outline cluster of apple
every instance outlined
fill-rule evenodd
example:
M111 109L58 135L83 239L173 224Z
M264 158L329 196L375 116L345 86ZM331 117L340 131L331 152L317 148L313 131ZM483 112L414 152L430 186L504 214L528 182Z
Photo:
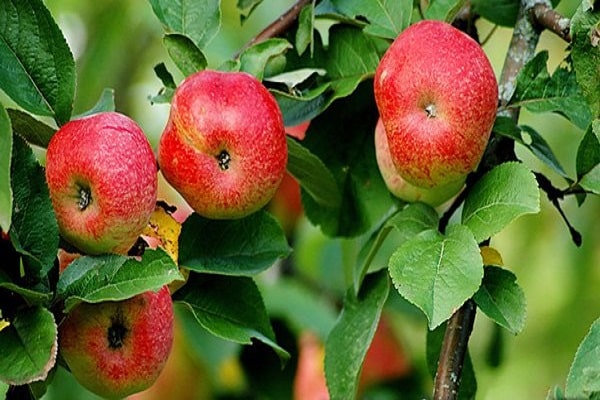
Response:
M273 196L285 173L287 160L287 147L282 115L275 99L259 81L245 73L203 71L187 77L177 89L172 100L170 116L158 146L158 164L163 175L197 213L207 218L222 219L241 218L262 208ZM83 254L96 255L109 253L126 254L136 242L149 221L157 203L157 161L143 130L130 118L115 112L105 112L67 122L51 138L46 157L46 177L61 236ZM173 340L173 307L169 288L165 286L156 292L145 292L123 301L92 304L82 303L72 310L59 325L59 351L77 381L92 391L104 397L117 398L147 389L156 380L168 358Z
M461 190L469 173L476 169L484 153L496 115L498 99L497 81L490 63L480 45L466 34L446 22L426 20L412 25L400 34L385 53L378 66L374 80L374 92L380 118L375 129L375 143L377 160L380 171L390 192L399 198L408 202L419 201L435 206L442 204Z

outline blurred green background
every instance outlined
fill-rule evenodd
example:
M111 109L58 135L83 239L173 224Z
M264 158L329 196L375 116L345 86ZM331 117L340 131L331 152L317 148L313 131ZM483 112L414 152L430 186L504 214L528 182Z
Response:
M562 203L572 223L583 234L583 244L579 249L572 243L567 229L556 210L543 197L541 214L521 218L492 240L491 245L501 251L506 267L515 272L528 300L526 329L518 336L503 334L502 363L496 368L487 363L493 326L483 314L478 315L470 347L479 387L477 399L543 399L554 385L563 386L576 349L593 321L600 316L600 238L600 199L589 197L581 209L572 197ZM114 88L117 110L130 116L141 125L155 148L168 116L169 105L151 105L148 97L156 94L162 85L153 72L154 65L164 61L178 82L182 78L170 61L161 41L163 31L148 2L141 0L104 0L100 1L48 0L46 4L65 34L76 59L78 75L75 113L83 112L93 106L104 88ZM340 293L344 280L343 269L354 249L352 241L326 239L304 220L297 226L294 261L312 279L325 281L330 290ZM222 29L205 51L210 67L215 67L233 56L239 48L293 3L288 0L265 0L242 26L234 0L222 2ZM555 114L533 115L523 111L520 122L536 128L550 144L570 175L575 176L575 154L583 132ZM240 348L216 340L202 332L195 331L195 341L185 341L183 355L207 375L214 374L217 359L237 354ZM425 352L425 324L421 317L398 311L393 327L417 367L422 364ZM90 398L67 373L59 369L55 381L45 398L49 399ZM484 46L499 77L511 34L510 29L498 28ZM564 59L567 44L545 31L538 47L550 50L550 72ZM220 363L216 380L232 391L245 382L235 364ZM187 391L197 394L191 398L211 398L210 389L198 375L179 376ZM518 153L528 165L551 176L556 186L563 187L565 182L519 148ZM579 1L562 1L558 8L564 15L572 15ZM484 37L494 28L483 21L479 21L480 37ZM163 184L162 196L173 202L181 201ZM190 332L185 326L185 318L181 318L183 331ZM214 354L208 354L215 346L221 349ZM206 347L198 349L197 343L207 343Z

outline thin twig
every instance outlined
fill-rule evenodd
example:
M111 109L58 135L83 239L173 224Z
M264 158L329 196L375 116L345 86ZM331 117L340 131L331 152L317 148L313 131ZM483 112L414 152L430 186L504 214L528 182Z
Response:
M434 399L439 400L449 400L458 398L459 386L460 382L469 339L472 331L476 313L476 305L472 299L468 299L461 307L449 320L446 329L440 354L438 366L435 379Z
M303 7L311 2L313 0L297 0L295 4L258 34L246 43L235 56L236 59L243 51L253 45L264 41L270 38L276 37L282 34L288 30L290 26L294 23Z

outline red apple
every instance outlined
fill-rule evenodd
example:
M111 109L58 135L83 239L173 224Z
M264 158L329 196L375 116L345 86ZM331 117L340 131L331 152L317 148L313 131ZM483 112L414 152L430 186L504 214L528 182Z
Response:
M425 188L416 186L409 183L400 175L392 161L388 145L388 141L382 121L379 118L375 130L375 139L376 159L381 174L388 189L393 195L402 200L409 202L422 202L435 207L443 203L455 195L464 186L465 177L461 178L455 182L452 182L431 188Z
M401 176L413 185L429 188L458 181L476 168L486 147L496 114L498 98L497 81L489 61L479 44L467 35L445 22L426 20L410 26L398 36L383 56L375 73L374 84L375 99L386 131L393 162Z
M69 122L60 128L52 138L49 144L46 157L46 177L53 206L62 236L81 251L89 254L112 253L126 253L136 241L150 217L157 199L157 171L155 158L149 142L140 127L130 118L116 112L105 112Z
M287 147L282 115L275 99L261 83L249 74L241 72L224 72L205 70L192 75L185 79L177 89L172 100L169 119L159 143L158 160L161 171L165 178L182 196L197 213L208 218L221 219L241 218L254 212L266 205L273 196L285 174L287 159Z
M149 388L158 377L169 356L173 340L173 310L171 296L166 286L155 292L149 291L123 301L92 304L82 302L70 312L59 327L59 350L75 378L87 389L101 396L109 398L121 398Z

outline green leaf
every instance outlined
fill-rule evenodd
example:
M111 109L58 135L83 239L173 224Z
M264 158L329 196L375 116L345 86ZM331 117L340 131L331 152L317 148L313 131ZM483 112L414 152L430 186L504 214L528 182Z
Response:
M515 122L510 117L498 116L494 124L493 131L498 134L512 139L532 152L537 157L556 172L567 179L567 175L559 161L545 139L535 130L528 126L517 126Z
M216 220L204 218L194 213L184 222L179 240L179 264L195 271L232 275L252 275L262 271L271 266L277 259L287 257L291 251L284 233L277 221L267 212L262 210L244 218L235 220Z
M585 129L593 118L587 102L576 80L575 73L564 67L557 68L551 78L547 69L548 51L542 51L526 64L517 77L516 89L509 103L509 107L524 107L534 113L554 112L564 116L581 129Z
M249 18L249 17L254 10L263 0L238 0L237 3L237 7L241 14L240 16L241 22L242 23L244 23L247 18Z
M401 295L422 310L427 316L430 329L434 329L449 318L454 312L459 307L479 289L483 275L483 265L479 248L471 232L465 226L457 225L448 226L447 234L443 235L436 230L427 230L409 240L399 247L390 259L389 272L396 288Z
M327 83L307 93L304 93L300 96L275 90L270 90L275 98L283 115L285 126L294 126L304 121L314 119L326 107L329 96L327 92L331 86Z
M11 122L5 109L0 103L0 230L8 232L11 226L12 210L13 197L11 185L11 161L13 136Z
M49 310L41 307L36 307L19 310L14 318L10 321L10 325L0 331L0 380L12 385L21 385L46 379L48 373L56 362L57 346L57 327L52 314Z
M194 73L205 69L207 65L207 61L206 58L202 52L191 39L184 35L178 34L168 34L163 37L163 43L171 58L180 70L186 77Z
M301 87L308 82L312 81L314 76L322 76L326 75L326 70L315 68L301 68L301 69L285 72L264 78L265 83L269 84L270 83L280 84L281 86L285 86L285 90L289 93L293 94L299 92L302 97Z
M584 189L595 194L600 195L600 164L597 164L594 168L582 177L579 181L579 185Z
M105 88L102 92L99 99L93 107L85 112L73 118L75 119L80 118L102 112L110 112L115 111L115 100L114 96L115 94L114 89L110 88Z
M600 72L598 68L600 64L600 48L598 45L599 32L597 27L600 22L600 11L596 6L596 11L587 6L583 1L571 19L570 30L572 38L570 54L577 81L588 103L594 117L600 116Z
M519 0L471 0L473 11L493 23L496 24L507 27L513 27L516 23L520 2Z
M387 261L391 255L387 253L382 255L381 248L384 242L392 232L395 232L394 241L396 248L414 236L425 230L436 228L439 220L437 212L429 206L422 203L412 203L402 210L394 214L384 222L382 226L373 233L362 247L357 258L354 271L354 286L356 294L361 287L364 277L368 271L371 264L376 256L381 256Z
M462 213L462 223L471 229L477 241L481 242L499 232L512 221L522 215L540 212L540 197L537 183L534 176L524 165L514 162L510 162L499 165L484 175L472 188L465 201Z
M199 49L204 49L209 42L216 36L220 28L221 20L220 1L208 0L149 0L153 10L158 19L163 23L166 33L178 33L189 37L196 45Z
M295 45L298 55L302 55L306 49L310 46L312 55L314 49L313 45L314 35L314 7L309 4L302 9L298 17L298 26L295 37Z
M298 280L284 278L279 280L273 284L265 284L261 286L261 293L263 294L265 305L271 316L285 319L296 331L299 334L307 329L315 333L324 341L335 324L337 317L337 311L334 305L305 286L300 284Z
M17 284L12 282L8 276L0 269L0 287L17 294L23 298L28 305L48 305L52 299L53 293L43 292L39 291L34 288L22 287Z
M430 0L429 6L425 12L425 18L430 19L440 20L448 22L452 22L458 13L467 1L465 0Z
M29 143L43 148L47 148L51 138L55 134L56 129L34 118L29 113L14 109L8 109L7 111L12 123L13 132L21 136Z
M259 80L263 79L265 69L269 61L275 57L282 55L293 46L287 40L279 38L271 38L245 49L240 56L240 66L239 70L246 72L254 76Z
M570 399L581 398L585 399L594 397L589 397L600 390L598 383L598 378L600 375L600 319L597 319L592 325L588 333L579 346L574 359L571 365L566 384L565 397Z
M14 136L11 172L11 178L13 194L13 202L12 225L9 232L13 245L18 252L24 255L25 261L26 273L33 275L34 279L38 280L44 277L53 266L58 249L59 237L58 224L51 203L43 169L38 163L29 145L20 136Z
M435 329L427 332L426 345L426 352L427 366L431 377L435 379L442 345L446 329L447 324L445 323ZM463 366L457 399L475 399L475 395L477 392L477 382L469 350L467 350Z
M344 299L344 307L338 320L327 339L325 347L325 374L331 400L355 399L357 393L359 374L366 354L377 328L382 309L389 294L389 280L384 270L373 274L368 275L358 296L355 296L353 289L348 290Z
M524 293L516 282L516 276L511 272L502 268L493 266L486 266L482 285L478 291L473 297L478 306L485 314L499 325L505 328L514 334L520 333L524 327L526 316L526 303Z
M154 67L154 71L156 75L162 82L165 88L176 89L177 86L173 77L166 67L165 63L159 63Z
M321 206L333 208L338 207L342 200L341 195L336 182L330 170L325 166L321 160L304 147L297 141L289 137L287 138L288 150L288 161L287 168L289 172L300 184L303 189Z
M191 273L187 283L173 295L173 300L191 310L198 323L213 334L224 339L243 344L251 344L253 337L273 348L283 362L289 358L289 354L276 343L274 334L260 293L254 281L248 277L236 277L219 275Z
M34 114L54 117L59 125L68 121L72 111L75 87L75 66L72 54L62 33L41 0L8 0L0 2L0 88L19 105Z
M337 208L325 208L318 204L303 190L302 200L307 217L315 225L320 226L323 232L329 236L353 237L366 232L382 220L394 203L380 174L376 163L374 141L374 129L378 116L374 101L371 80L362 84L351 96L338 100L311 122L305 138L302 143L307 148L325 164L335 178L342 200Z
M367 20L368 24L364 29L365 33L372 35L390 39L394 39L410 24L413 7L411 1L383 0L332 0L333 4L338 11L352 18L360 17Z
M584 175L588 173L596 166L600 163L600 119L595 119L587 130L579 145L576 158L576 170L578 179L581 179Z
M176 280L183 280L178 268L167 253L161 249L153 250L147 248L140 261L133 258L116 254L97 256L85 256L77 259L70 264L60 276L57 286L57 298L64 300L64 312L68 312L81 302L92 303L99 303L105 301L121 301L150 290L154 291Z

